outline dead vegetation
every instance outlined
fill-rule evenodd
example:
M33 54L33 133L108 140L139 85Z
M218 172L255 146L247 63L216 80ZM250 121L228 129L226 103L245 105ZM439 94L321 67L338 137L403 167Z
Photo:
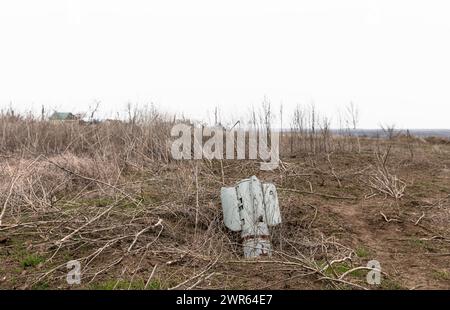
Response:
M395 137L384 139L354 137L344 129L341 135L331 134L328 119L318 116L314 107L296 109L291 131L281 136L282 165L276 171L260 171L257 161L241 160L232 161L222 160L173 161L170 157L170 129L176 120L154 110L134 111L130 108L129 120L94 124L52 123L41 119L5 114L0 117L1 134L0 141L0 288L65 288L78 287L96 289L184 289L207 288L240 289L265 288L388 288L449 288L448 281L442 276L448 269L444 254L450 251L448 228L449 212L449 149L443 143L440 154L433 151L434 144ZM272 231L274 256L256 261L243 261L239 236L223 227L219 193L221 186L232 184L251 175L276 183L284 223ZM367 262L373 259L380 260L384 279L380 287L366 284ZM67 263L77 259L81 264L82 278L80 286L71 286L66 283ZM270 103L266 102L261 113L251 121L270 130L272 119ZM357 113L354 107L348 110L355 118L349 123L357 126Z

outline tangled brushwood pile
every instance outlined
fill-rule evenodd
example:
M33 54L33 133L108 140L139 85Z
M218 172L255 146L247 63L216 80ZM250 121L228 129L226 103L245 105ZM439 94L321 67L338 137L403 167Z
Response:
M446 259L450 249L449 147L441 144L441 153L434 152L432 144L422 141L369 139L347 140L358 148L347 147L332 154L330 146L335 142L343 144L342 138L327 140L327 147L312 150L304 149L314 137L307 136L308 143L303 143L304 137L286 134L281 137L282 166L274 171L260 171L258 161L224 160L171 161L168 142L172 121L155 114L151 121L103 123L90 125L41 122L34 120L3 118L0 122L3 132L0 141L0 288L180 289L215 288L229 289L278 288L449 288L450 272ZM257 260L243 260L239 233L232 233L223 225L220 201L220 188L252 175L277 185L283 224L272 230L273 256ZM377 286L370 286L365 279L368 272L367 261L380 261L383 281ZM73 286L67 283L67 262L77 260L81 268L81 283ZM415 156L409 156L412 147Z

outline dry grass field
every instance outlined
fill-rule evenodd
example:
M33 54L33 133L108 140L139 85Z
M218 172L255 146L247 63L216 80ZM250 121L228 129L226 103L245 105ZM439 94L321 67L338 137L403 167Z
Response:
M207 288L236 289L450 289L450 142L445 139L412 137L406 134L389 135L383 139L332 135L324 125L315 130L293 130L281 136L281 166L274 171L261 171L257 160L207 160L177 161L170 158L170 129L175 121L154 111L137 119L89 124L50 122L40 119L3 115L0 122L0 288L17 289L189 289ZM219 190L251 175L276 184L284 223L272 229L273 256L258 260L243 260L239 234L228 230L223 224ZM367 264L371 260L379 260L382 270L382 283L376 286L366 284ZM81 285L67 285L67 261L78 260L81 264Z

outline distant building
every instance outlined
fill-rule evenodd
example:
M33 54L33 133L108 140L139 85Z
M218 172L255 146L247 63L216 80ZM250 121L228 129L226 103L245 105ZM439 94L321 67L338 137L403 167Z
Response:
M75 115L69 112L54 112L50 117L49 119L52 121L75 121L80 119Z

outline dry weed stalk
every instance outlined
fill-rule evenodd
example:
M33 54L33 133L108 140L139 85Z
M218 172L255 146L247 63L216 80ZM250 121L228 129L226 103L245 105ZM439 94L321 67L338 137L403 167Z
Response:
M380 156L378 152L376 154L376 164L372 172L369 176L368 181L370 187L395 199L400 199L404 194L406 187L406 183L390 172L387 166L387 162L390 152L389 154L389 150L385 152L385 154Z

